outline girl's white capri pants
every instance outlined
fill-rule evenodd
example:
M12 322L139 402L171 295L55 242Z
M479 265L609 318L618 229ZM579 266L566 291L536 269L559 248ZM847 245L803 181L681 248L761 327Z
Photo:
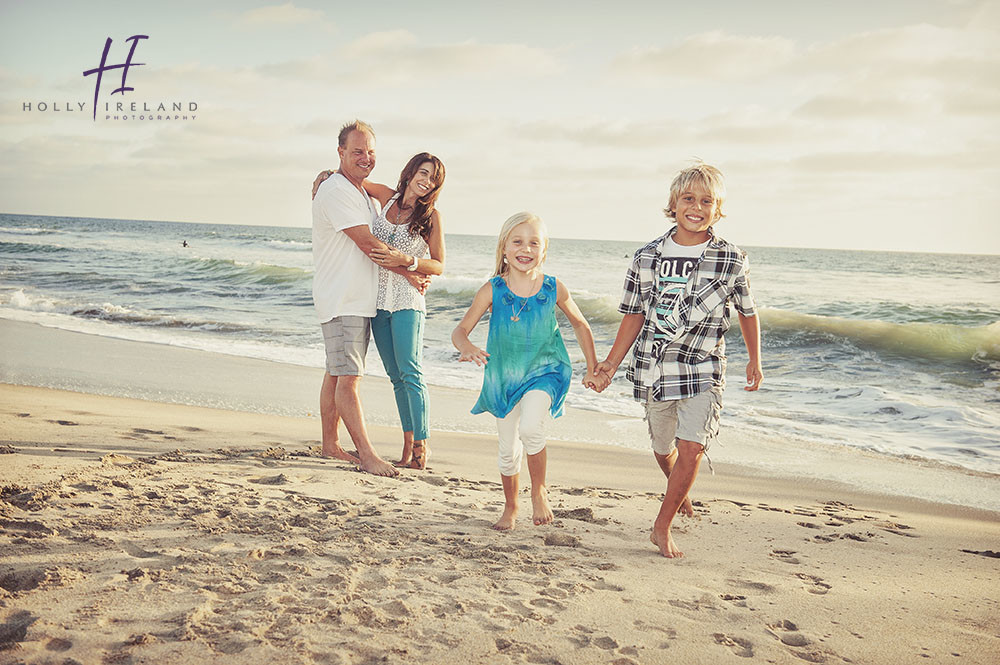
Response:
M527 392L506 417L497 419L499 446L498 458L500 473L505 476L515 476L520 472L524 451L530 456L541 452L545 445L544 429L551 405L551 398L548 393L538 390L532 390Z

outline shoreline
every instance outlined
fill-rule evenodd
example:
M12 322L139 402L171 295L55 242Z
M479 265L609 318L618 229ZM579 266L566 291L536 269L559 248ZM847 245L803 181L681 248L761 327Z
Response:
M322 369L70 331L0 318L0 340L5 350L0 360L0 383L67 390L76 392L255 413L313 418L317 437L319 426L316 408ZM714 468L731 475L813 483L830 483L847 491L858 491L887 499L893 497L974 508L1000 514L1000 476L923 459L911 459L850 447L791 440L728 427L724 417L720 438L709 451ZM638 418L568 407L564 416L548 423L547 439L584 446L582 458L604 447L649 457L645 422ZM491 442L496 439L493 418L469 414L478 390L430 386L432 431L485 437ZM361 384L362 400L369 426L398 428L390 382L382 377L366 376ZM707 463L702 465L700 479L710 477Z

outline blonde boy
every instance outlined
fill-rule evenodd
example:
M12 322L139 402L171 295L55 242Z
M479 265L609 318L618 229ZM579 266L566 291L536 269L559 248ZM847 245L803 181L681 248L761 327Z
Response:
M749 357L745 390L757 391L763 378L760 360L760 328L748 278L748 264L745 252L712 233L712 227L722 216L725 187L721 171L703 163L681 171L672 182L666 215L676 223L667 233L637 250L627 275L619 311L625 314L612 349L596 370L611 378L634 345L626 376L633 384L635 398L644 404L654 455L669 481L650 539L665 558L683 557L672 538L671 525L678 510L692 515L688 494L694 482L702 455L718 433L726 369L725 334L730 327L729 301L734 303Z

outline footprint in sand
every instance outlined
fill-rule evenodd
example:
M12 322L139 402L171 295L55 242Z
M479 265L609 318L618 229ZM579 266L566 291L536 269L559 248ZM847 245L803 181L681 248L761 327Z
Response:
M716 643L727 647L737 656L746 658L750 658L754 655L752 642L746 639L737 637L731 637L721 633L715 633L713 636Z
M825 595L832 587L828 584L824 582L822 578L804 573L797 573L795 576L802 580L806 583L806 590L817 595Z
M776 549L769 554L779 561L790 564L799 564L801 563L799 559L793 556L796 552L792 550Z
M533 606L557 611L561 611L565 609L565 605L553 599L542 597L541 597L530 600L529 603Z
M747 607L746 596L737 594L730 594L720 594L721 599L729 602L738 607Z
M274 476L266 476L248 480L248 482L265 485L282 485L287 484L290 482L289 478L282 473Z
M886 521L877 523L878 527L892 534L902 536L913 538L918 538L919 536L913 533L907 533L907 531L912 530L913 527L903 524Z
M0 625L0 650L16 649L18 644L26 639L28 627L35 622L38 618L27 611L17 611L8 617L7 621Z
M783 620L773 624L767 624L768 632L781 641L785 645L797 647L802 647L812 643L806 636L799 632L796 624L788 620Z
M161 553L147 550L129 541L123 541L118 544L121 549L132 557L145 559L154 558L161 556Z
M774 586L766 583L740 579L729 579L727 583L743 588L762 593L774 593L778 589Z
M57 424L63 426L77 426L80 424L74 421L62 420L47 420L48 423Z

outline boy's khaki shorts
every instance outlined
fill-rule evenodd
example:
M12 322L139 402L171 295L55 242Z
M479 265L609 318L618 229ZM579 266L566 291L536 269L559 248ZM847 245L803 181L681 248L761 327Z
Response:
M710 442L718 435L722 406L722 387L714 386L708 390L701 392L690 398L665 401L647 401L645 405L647 423L654 453L666 456L676 449L676 438L699 443L707 452Z

